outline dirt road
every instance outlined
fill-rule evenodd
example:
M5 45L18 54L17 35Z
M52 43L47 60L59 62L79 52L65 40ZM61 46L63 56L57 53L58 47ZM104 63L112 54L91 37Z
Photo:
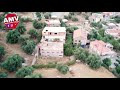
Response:
M74 74L70 74L70 72L69 72L65 75L61 74L57 69L38 69L33 72L35 73L41 73L42 74L44 78L60 78L58 77L63 78L115 78L115 76L113 74L103 67L101 67L101 68L97 70L93 70L88 67L88 66L81 63L82 64L75 64L72 66L69 67L72 69L72 70Z

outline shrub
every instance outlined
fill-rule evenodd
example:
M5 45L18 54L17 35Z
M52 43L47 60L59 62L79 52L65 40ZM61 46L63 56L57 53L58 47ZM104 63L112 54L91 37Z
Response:
M20 21L23 22L32 22L32 19L30 18L20 18Z
M65 44L64 45L64 55L69 56L73 55L73 46L72 48L71 44L67 43Z
M23 78L42 78L42 75L40 74L30 74L32 75L28 75Z
M8 76L8 74L4 72L0 72L0 78L7 78Z
M120 60L118 59L115 60L120 64Z
M20 78L24 78L24 77L32 74L34 70L34 68L29 66L30 67L24 67L20 69L16 72L16 77Z
M18 43L22 45L29 39L29 36L23 35L22 34L19 38Z
M50 62L47 64L46 63L46 68L55 68L57 64L58 63Z
M75 13L73 12L68 13L71 15L75 15Z
M67 27L67 26L65 22L61 21L61 27Z
M117 16L113 17L113 18L116 23L120 23L120 16Z
M19 68L23 66L22 65L23 58L17 54L15 54L13 55L8 57L7 60L6 60L2 63L2 67L5 69L6 69L11 72L14 71L15 71Z
M66 65L57 65L57 70L61 72L63 74L67 74L68 70L69 72L69 67Z
M66 15L64 15L64 19L68 19L70 18Z
M0 60L2 60L2 58L5 54L6 53L4 47L0 46Z
M37 69L40 68L55 68L57 64L56 62L49 62L48 64L44 64L34 65L32 67Z
M26 30L25 26L22 24L20 24L16 29L20 34L24 34L24 33Z
M41 18L41 13L40 12L36 12L36 16L38 17L38 20L41 20L42 16Z
M120 74L120 66L116 66L116 68L115 68L117 73Z
M68 19L71 19L72 17L72 15L70 13L68 16Z
M78 21L78 18L74 17L72 17L72 21Z
M73 31L78 29L78 27L74 26L69 26L71 27L67 27L66 30L67 31L70 33L73 33Z
M89 20L89 17L87 16L84 17L86 18L84 19Z
M13 43L18 43L19 37L20 37L20 33L18 31L14 30L10 31L9 31L6 37L8 39L6 40L8 43L15 44Z
M111 64L111 60L109 58L105 58L103 61L103 62L108 68Z
M30 37L36 39L38 36L38 32L34 29L30 29L32 30L29 30L28 34L30 34Z
M40 35L38 35L37 38L37 42L38 44L41 40L42 36Z
M51 14L49 13L45 13L44 15L45 19L50 19L51 18Z
M46 68L46 65L42 64L38 64L40 65L33 65L32 67L36 69L40 68L43 69L41 68Z
M26 52L24 53L31 54L32 54L35 48L35 44L36 45L34 41L32 40L27 40L24 44L23 46L22 44L22 49Z
M75 64L77 62L74 60L70 61L65 64L69 66Z

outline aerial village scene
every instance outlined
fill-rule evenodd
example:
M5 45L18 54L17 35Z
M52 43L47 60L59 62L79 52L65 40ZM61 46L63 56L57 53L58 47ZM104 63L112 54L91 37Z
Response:
M0 12L0 78L119 78L120 76L120 12L5 12ZM10 26L8 22L13 20L7 17L12 13L14 13L19 18L13 18L19 21L19 23L15 22L16 28L12 29L7 29L6 24L9 28Z

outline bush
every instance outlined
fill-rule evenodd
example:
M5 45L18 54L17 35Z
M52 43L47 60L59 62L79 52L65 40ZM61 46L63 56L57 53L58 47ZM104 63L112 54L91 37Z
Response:
M70 13L68 16L68 19L71 19L72 17L72 15Z
M40 12L36 12L36 16L38 17L38 20L41 20L42 16L41 18L41 13Z
M70 18L66 15L64 15L64 19L68 19Z
M32 22L32 19L30 18L20 18L20 21L23 22Z
M8 74L4 72L1 73L0 71L0 78L7 78L8 76Z
M120 16L117 16L113 17L113 18L116 23L120 23Z
M73 55L73 47L70 45L72 44L66 43L64 45L64 55L69 56Z
M2 58L5 54L6 53L4 47L0 46L0 60L2 60Z
M14 71L15 71L19 68L22 67L23 58L17 54L15 54L13 55L8 57L7 60L6 60L2 63L2 67L5 69L6 69L11 72Z
M39 69L46 68L46 65L42 64L38 64L40 65L33 65L32 67L36 69L41 68Z
M120 66L116 66L116 68L115 68L117 73L120 74Z
M29 75L24 77L25 78L42 78L42 75L40 74L33 74Z
M68 70L69 72L69 67L66 65L57 65L57 70L61 72L63 74L67 74Z
M18 31L14 30L15 31L11 30L13 31L9 31L6 37L8 39L6 40L8 43L15 44L13 43L18 43L19 37L20 37L20 33Z
M78 18L74 17L72 17L72 21L78 21Z
M100 22L94 23L96 22L92 22L91 25L92 27L96 28L96 27L100 29L102 28L102 24Z
M57 64L58 63L50 62L44 66L46 66L46 68L55 68Z
M22 24L21 24L16 28L16 32L17 30L20 34L24 34L24 33L26 30L25 26Z
M51 18L51 14L49 13L45 13L44 15L45 19L50 19Z
M115 60L120 64L120 60L118 59Z
M45 27L46 25L46 24L41 22L40 24L38 21L34 20L33 23L34 28L37 29L41 29Z
M88 20L89 20L89 16L85 16L85 19Z
M16 72L16 77L20 78L24 78L24 77L32 74L34 70L34 68L29 66L30 67L24 67L20 69Z
M66 30L67 32L72 33L73 33L73 31L78 29L78 27L74 26L69 26L71 27L67 27Z
M29 30L28 34L30 34L30 37L36 39L38 36L38 32L34 29L30 29L32 30Z
M24 53L31 54L32 54L35 48L35 44L36 45L34 41L32 40L27 40L24 44L23 46L22 44L22 49L26 52Z
M57 64L58 63L50 62L47 64L43 64L35 65L31 66L36 69L41 68L41 69L44 68L55 68Z
M71 15L75 15L75 13L73 12L68 13Z
M37 42L38 44L41 40L42 36L40 35L38 35L37 38Z
M105 58L103 61L103 62L108 68L111 64L111 60L109 58Z
M72 65L73 65L77 62L74 60L70 61L65 64L69 66Z
M29 39L29 36L23 35L22 34L19 38L18 43L22 45Z

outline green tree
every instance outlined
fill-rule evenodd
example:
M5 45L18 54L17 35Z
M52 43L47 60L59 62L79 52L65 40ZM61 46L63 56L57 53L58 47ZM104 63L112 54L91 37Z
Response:
M106 57L103 61L104 64L107 65L108 68L111 64L111 59L107 58Z
M24 33L26 30L25 26L23 24L19 24L19 25L16 29L20 34L24 34Z
M0 46L0 59L1 61L6 52L5 51L4 47Z
M33 74L29 75L24 77L25 78L42 78L42 75L40 74Z
M41 20L42 17L40 12L36 12L36 14L39 20Z
M39 22L36 20L34 20L33 23L34 28L37 29L41 29L45 27L47 25L45 23Z
M29 30L28 34L30 34L30 37L36 39L38 36L38 32L34 29L30 29L32 30Z
M2 67L5 69L6 69L11 72L14 71L15 71L19 68L23 66L22 65L23 58L17 54L15 54L13 55L8 57L7 60L6 60L2 63Z
M69 44L64 44L64 55L69 56L73 55L73 47Z
M67 74L68 70L69 72L69 67L66 65L58 65L57 68L57 70L61 72L63 74Z
M120 23L120 16L117 16L113 17L113 18L116 23Z
M7 78L8 74L4 72L0 72L0 78Z
M118 74L120 74L120 66L116 66L116 68L115 69Z
M9 43L13 44L18 43L19 37L20 37L20 33L18 31L14 30L10 31L9 31L6 37L7 41L6 39L6 42Z
M100 68L101 64L100 59L100 57L93 54L92 54L88 56L87 61L88 65L93 69L97 69Z
M113 45L113 49L118 50L116 51L120 50L120 45L118 41L116 40L110 40L112 41L108 41Z
M71 21L78 21L78 18L74 17L70 18L73 20Z
M26 66L28 67L23 67L16 72L16 77L20 78L24 78L24 77L32 74L34 70L34 68L29 66L30 67Z
M104 37L105 31L104 29L101 29L97 32L103 37Z
M75 15L75 12L70 12L69 14L71 15Z
M34 41L32 40L28 40L22 45L22 49L26 52L24 53L31 54L32 54L35 48L35 44L36 45Z
M50 19L51 17L51 13L45 13L44 15L45 19Z

